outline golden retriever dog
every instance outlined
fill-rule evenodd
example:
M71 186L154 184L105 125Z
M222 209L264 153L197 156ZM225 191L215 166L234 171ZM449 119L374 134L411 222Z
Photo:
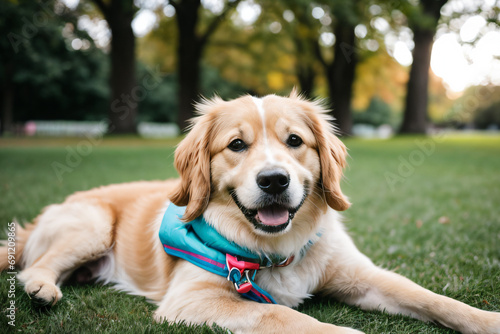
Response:
M179 180L130 183L106 186L73 194L61 204L50 205L29 225L17 227L17 254L21 254L18 279L33 300L52 305L63 297L59 286L71 276L81 280L94 280L113 284L116 288L147 297L158 306L154 314L155 320L191 324L216 324L236 333L360 333L356 330L320 322L293 309L312 295L321 294L364 309L405 315L429 322L438 323L464 333L500 333L500 313L484 311L427 290L393 272L379 268L358 250L342 225L340 212L351 206L340 186L346 155L346 147L335 135L327 113L320 103L307 101L293 92L288 98L271 95L260 98L245 96L228 102L218 98L204 101L197 106L198 114L189 133L176 149L175 166L180 176ZM162 227L170 209L181 210L174 227ZM226 257L222 262L207 254L195 252L205 247ZM197 259L218 270L231 272L225 277L197 264ZM197 235L201 241L189 249L193 235ZM5 256L1 257L0 268L5 270L8 264ZM188 244L186 250L177 244Z

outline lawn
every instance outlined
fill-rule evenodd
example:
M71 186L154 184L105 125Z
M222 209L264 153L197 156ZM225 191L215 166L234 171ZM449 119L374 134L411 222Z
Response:
M345 213L347 227L359 248L381 266L394 270L429 289L483 309L500 311L500 136L473 136L465 137L447 136L442 138L400 138L382 141L354 139L345 140L350 152L349 166L342 187L354 205ZM29 221L47 204L61 201L72 192L110 183L168 178L177 175L172 166L175 142L132 138L93 140L84 139L0 139L0 225L5 227L15 216L21 221ZM143 298L130 296L105 286L62 286L63 299L52 309L37 309L19 286L15 291L16 313L15 329L7 324L9 276L4 272L0 277L0 328L14 332L45 333L80 332L129 333L190 333L211 332L210 327L192 327L152 323L154 307ZM387 315L380 312L365 312L331 300L315 298L298 307L300 311L311 315L322 321L353 327L369 333L448 333L452 331L404 317Z

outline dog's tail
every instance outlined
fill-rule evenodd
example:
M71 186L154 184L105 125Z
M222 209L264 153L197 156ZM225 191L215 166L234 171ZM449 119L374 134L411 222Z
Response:
M7 270L12 271L22 266L22 259L23 251L29 237L36 226L36 218L33 223L26 223L24 227L20 225L16 220L8 224L6 232L6 240L0 240L0 272Z

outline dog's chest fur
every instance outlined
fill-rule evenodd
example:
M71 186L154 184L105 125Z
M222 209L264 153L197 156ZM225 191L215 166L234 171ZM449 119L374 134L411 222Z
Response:
M297 266L291 265L290 267L265 269L258 273L258 276L256 282L264 289L270 293L277 303L291 307L295 307L301 304L306 299L310 297L313 287L311 283L305 275L301 274L304 270L297 270L298 264Z

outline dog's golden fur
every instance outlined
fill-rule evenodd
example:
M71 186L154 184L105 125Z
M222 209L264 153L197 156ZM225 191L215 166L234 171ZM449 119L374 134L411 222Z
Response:
M340 182L346 158L346 148L333 132L327 116L320 104L307 101L293 93L290 97L267 96L261 99L246 96L232 101L223 101L217 98L198 105L198 115L190 132L176 150L175 165L180 175L180 180L131 183L107 186L73 194L63 203L49 206L30 224L17 228L17 252L22 253L19 278L28 294L40 302L54 304L63 296L58 286L70 276L114 283L117 288L145 296L158 305L155 320L197 324L216 323L237 333L253 332L268 333L354 333L359 331L321 322L291 309L313 294L320 293L366 309L376 309L408 315L425 321L433 321L465 333L500 333L500 314L480 310L446 297L435 294L396 274L379 268L359 252L344 229L338 211L346 210L351 205L341 191ZM257 275L256 282L271 294L281 305L260 304L240 297L230 282L190 263L166 254L158 237L161 218L170 201L177 205L187 206L184 220L189 221L203 214L206 220L228 239L258 254L277 254L296 257L288 267L263 269ZM286 196L274 195L276 210L290 210L291 222L279 224L261 212L264 186L255 182L261 171L278 171L286 176ZM258 211L255 222L245 216L239 205ZM0 269L7 268L6 258L1 258ZM313 243L304 255L304 245Z

